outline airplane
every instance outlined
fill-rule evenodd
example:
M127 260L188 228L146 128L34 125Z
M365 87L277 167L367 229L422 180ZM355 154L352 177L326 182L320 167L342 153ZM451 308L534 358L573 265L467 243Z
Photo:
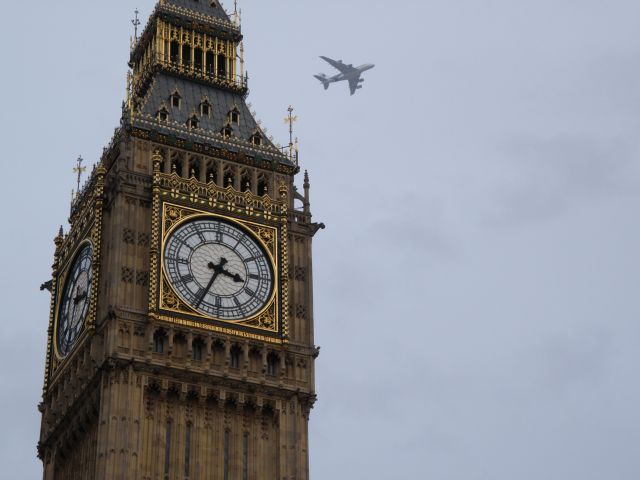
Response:
M362 84L365 80L360 76L366 71L372 69L376 65L370 64L366 64L356 67L350 64L348 65L343 63L342 60L336 61L324 56L319 57L327 62L341 72L333 77L329 77L323 73L313 76L322 83L326 91L331 83L343 81L348 81L351 95L355 94L357 90L362 88Z

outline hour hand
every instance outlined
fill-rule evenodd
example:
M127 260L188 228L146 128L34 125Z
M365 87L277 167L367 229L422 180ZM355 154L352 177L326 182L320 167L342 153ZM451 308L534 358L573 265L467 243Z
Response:
M222 274L230 278L232 278L235 283L243 283L244 281L240 276L239 274L233 274L225 270L222 270Z
M77 305L79 302L87 297L87 293L86 291L75 295L77 296L73 299L74 305Z

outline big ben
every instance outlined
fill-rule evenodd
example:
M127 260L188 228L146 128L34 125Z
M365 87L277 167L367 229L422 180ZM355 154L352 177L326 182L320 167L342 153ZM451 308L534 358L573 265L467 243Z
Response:
M244 70L242 36L238 15L228 15L217 0L160 0L132 47L129 62L131 70L120 124L84 187L74 197L68 226L55 237L51 303L39 449L45 480L183 480L304 480L309 478L308 421L315 399L314 362L318 355L313 336L312 238L323 225L311 221L308 174L303 176L301 192L294 185L300 170L296 145L280 148L267 137L247 106L248 78Z

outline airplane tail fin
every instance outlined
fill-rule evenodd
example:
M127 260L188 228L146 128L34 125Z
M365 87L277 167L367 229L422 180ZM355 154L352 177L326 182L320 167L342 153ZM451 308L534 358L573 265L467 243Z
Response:
M324 74L323 74L314 75L314 77L320 81L323 85L325 90L328 90L330 83L328 80L328 77Z

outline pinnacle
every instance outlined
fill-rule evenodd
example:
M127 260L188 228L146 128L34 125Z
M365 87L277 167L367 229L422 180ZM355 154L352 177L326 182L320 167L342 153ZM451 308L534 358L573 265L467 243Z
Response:
M185 9L220 19L220 20L229 21L229 17L221 4L219 0L206 1L198 0L160 0L161 5L173 6L181 9Z

